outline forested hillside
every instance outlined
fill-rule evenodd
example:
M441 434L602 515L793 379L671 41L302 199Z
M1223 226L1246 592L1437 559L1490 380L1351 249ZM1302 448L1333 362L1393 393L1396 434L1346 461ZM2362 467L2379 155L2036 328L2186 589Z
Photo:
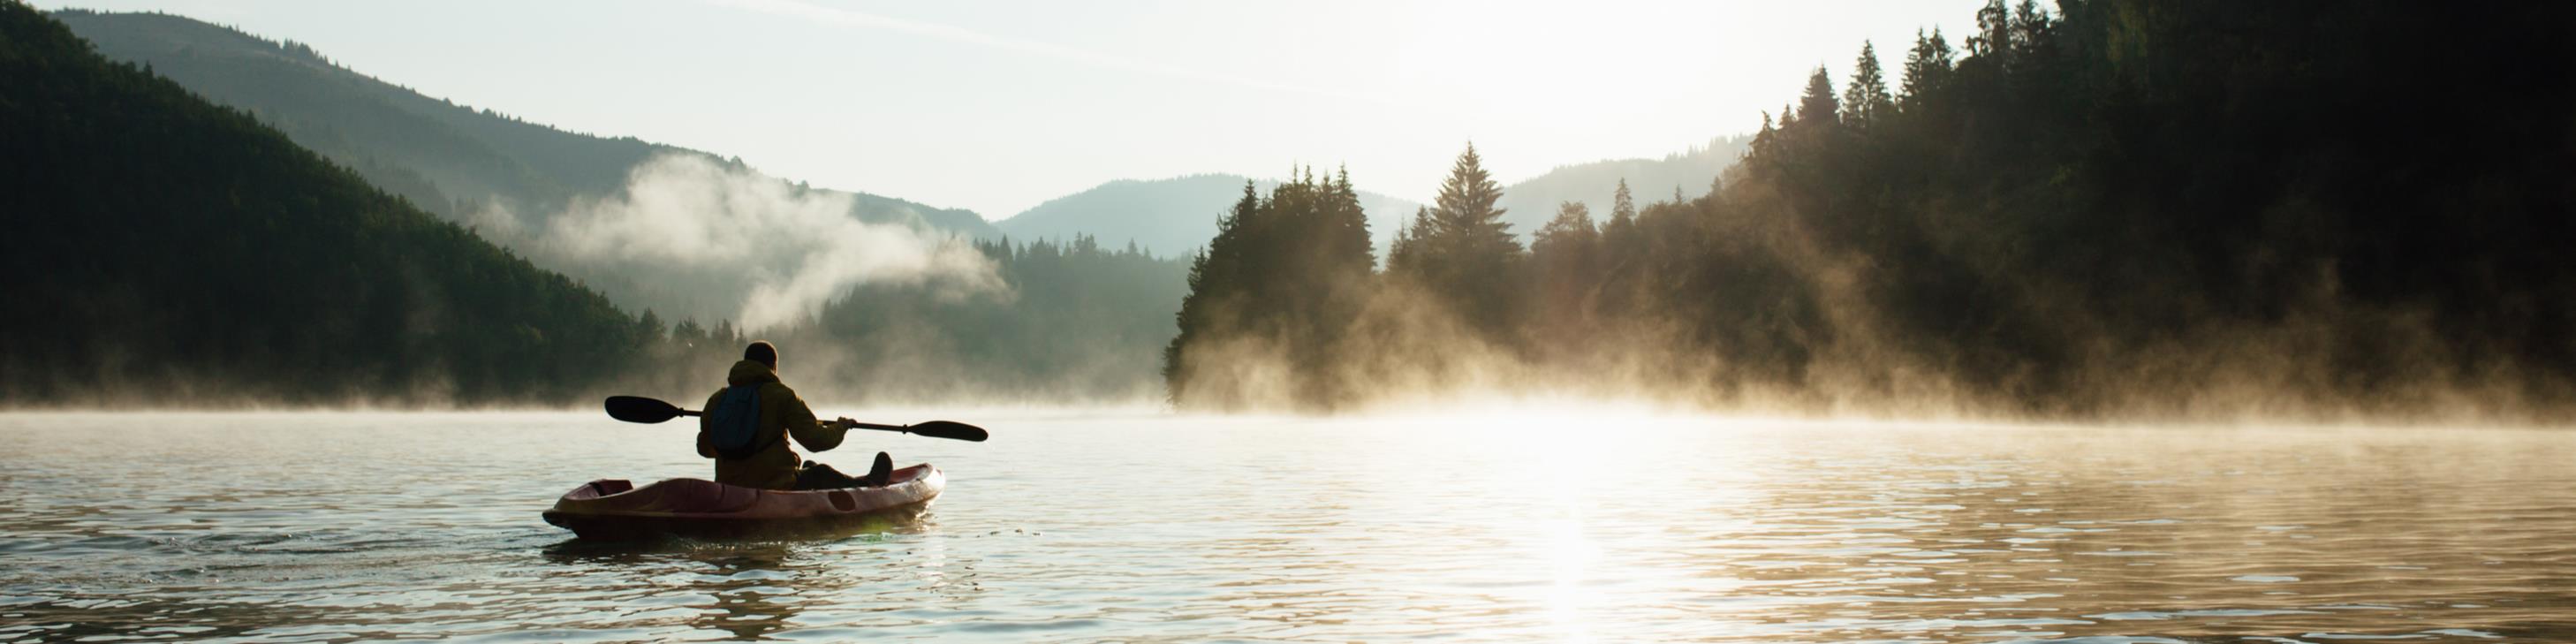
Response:
M141 57L177 68L111 63L43 16L11 3L13 29L43 36L10 38L20 54L7 91L15 181L10 212L46 234L16 237L7 249L20 292L0 400L18 404L565 404L608 390L688 398L717 383L748 338L768 338L786 347L801 388L835 403L979 400L1014 402L1149 398L1186 264L1078 237L970 242L899 220L914 204L794 185L694 151L570 134L420 97L340 68L306 50L171 16L59 13ZM468 217L481 232L435 216L410 201L453 208L552 209L540 218ZM596 279L630 299L631 318L589 288L520 259L521 253ZM338 153L348 168L296 145L272 126ZM191 90L246 106L210 106ZM187 88L158 73L194 78ZM485 240L524 245L517 254Z
M570 279L541 269L373 186L238 110L215 106L144 67L108 61L61 24L22 4L0 2L0 150L0 212L15 233L0 237L0 278L10 285L0 320L0 402L11 404L79 403L160 406L256 402L569 402L633 368L657 332Z
M2576 5L2528 2L2469 10L2438 4L2318 2L2208 3L2066 0L2055 13L2030 2L1985 6L1973 34L1924 33L1913 43L1868 43L1840 84L1824 69L1755 136L1750 153L1711 196L1612 208L1564 208L1528 248L1497 234L1496 190L1469 151L1434 207L1418 215L1383 272L1366 278L1375 304L1323 322L1212 301L1235 280L1305 279L1312 288L1340 288L1347 271L1312 272L1261 245L1326 243L1329 233L1218 244L1202 266L1237 265L1200 276L1173 352L1171 394L1185 408L1263 404L1338 409L1393 397L1481 389L1581 391L1725 406L1837 411L2151 417L2564 418L2576 401L2576 266L2562 255L2576 221L2576 44ZM1190 376L1214 372L1330 383L1277 393L1214 386ZM1331 229L1339 219L1325 209L1266 225Z
M142 64L217 103L245 110L305 146L359 172L371 182L427 210L461 222L496 207L537 227L581 198L607 198L623 192L633 171L658 155L679 154L702 156L740 168L739 161L717 159L718 155L621 137L611 138L571 132L427 96L341 66L302 44L274 41L175 15L64 10L53 14L111 59ZM913 223L985 240L999 235L975 213L860 193L847 194L853 216L872 223Z

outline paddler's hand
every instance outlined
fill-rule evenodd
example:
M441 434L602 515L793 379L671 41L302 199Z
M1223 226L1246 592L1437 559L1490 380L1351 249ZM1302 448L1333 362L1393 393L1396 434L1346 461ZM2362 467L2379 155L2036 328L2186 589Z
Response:
M857 428L857 421L848 417L840 417L834 420L834 429L845 432Z

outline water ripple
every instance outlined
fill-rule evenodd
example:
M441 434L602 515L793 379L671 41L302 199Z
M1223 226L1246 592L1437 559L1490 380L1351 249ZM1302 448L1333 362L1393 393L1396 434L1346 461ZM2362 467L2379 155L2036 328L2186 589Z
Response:
M624 426L586 415L289 414L183 416L23 415L0 420L0 641L106 640L322 641L439 637L478 641L844 640L896 636L1002 641L1394 640L1653 641L2269 642L2576 641L2576 435L2540 431L1921 427L1640 419L1611 426L1578 418L1351 421L1079 417L977 418L997 435L984 445L872 436L846 449L942 464L953 486L920 521L832 540L583 544L536 520L553 495L591 478L702 475L683 426Z

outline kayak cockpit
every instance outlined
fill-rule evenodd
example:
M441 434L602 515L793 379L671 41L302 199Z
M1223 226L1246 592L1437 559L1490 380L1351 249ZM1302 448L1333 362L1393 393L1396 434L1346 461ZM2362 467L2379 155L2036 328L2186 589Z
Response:
M563 498L587 500L623 493L633 490L635 486L629 480L617 479L603 479L590 482L566 494Z

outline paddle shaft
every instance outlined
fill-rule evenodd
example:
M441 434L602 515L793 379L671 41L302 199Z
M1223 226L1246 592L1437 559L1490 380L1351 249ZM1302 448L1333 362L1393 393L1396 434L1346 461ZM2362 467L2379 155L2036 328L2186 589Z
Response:
M648 424L664 422L682 416L702 416L702 412L683 409L664 401L636 396L610 396L604 403L605 410L613 417L623 421ZM934 420L910 425L893 425L852 422L850 428L897 432L928 437L979 442L986 440L990 434L981 428L952 421Z
M853 428L901 432L910 434L910 428L906 426L856 422L852 422ZM703 412L696 410L678 409L678 413L683 416L696 417L702 416Z

